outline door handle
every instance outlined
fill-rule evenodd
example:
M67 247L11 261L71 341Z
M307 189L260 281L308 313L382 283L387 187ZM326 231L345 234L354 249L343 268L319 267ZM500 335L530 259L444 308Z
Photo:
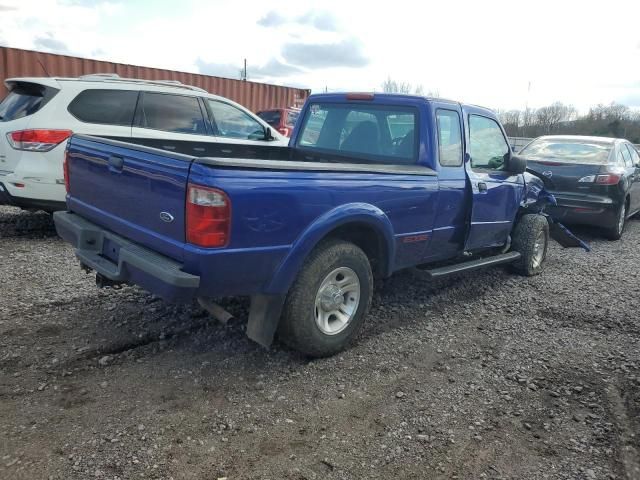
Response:
M114 170L119 172L123 170L124 161L122 157L112 156L110 156L108 160L109 169Z
M487 190L487 184L484 182L478 182L477 186L479 192L486 192Z

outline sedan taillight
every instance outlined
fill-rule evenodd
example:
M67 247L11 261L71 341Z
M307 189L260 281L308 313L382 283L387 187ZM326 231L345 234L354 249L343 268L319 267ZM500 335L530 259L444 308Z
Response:
M230 235L231 215L231 203L225 192L214 188L189 184L187 190L186 215L186 242L199 246L209 248L223 247L228 244Z
M74 133L69 130L35 129L30 130L24 130L9 132L7 136L8 141L12 148L19 150L45 152L49 151L70 137Z
M595 183L601 185L617 185L622 177L623 176L619 174L615 174L611 173L612 174L601 174L597 175Z

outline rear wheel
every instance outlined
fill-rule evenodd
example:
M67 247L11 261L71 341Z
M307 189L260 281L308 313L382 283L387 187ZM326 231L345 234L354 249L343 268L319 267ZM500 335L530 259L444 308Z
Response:
M528 276L538 275L542 270L547 254L549 239L549 227L547 219L544 216L535 214L528 214L522 216L515 227L512 240L512 250L519 252L522 256L517 262L513 264L513 268L516 272Z
M278 331L279 338L286 344L306 355L314 357L330 356L344 349L357 335L364 321L370 305L373 288L373 277L369 261L365 253L355 245L347 242L331 240L320 244L310 255L290 290L287 297Z
M615 226L605 231L606 236L611 240L619 240L622 236L626 223L627 205L625 201L620 207L617 213L617 220Z

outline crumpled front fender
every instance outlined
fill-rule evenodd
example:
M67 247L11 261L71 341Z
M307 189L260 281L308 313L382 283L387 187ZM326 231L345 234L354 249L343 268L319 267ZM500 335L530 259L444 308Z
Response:
M524 173L525 189L520 208L523 213L537 213L545 216L549 224L549 230L550 236L564 248L568 248L577 247L582 248L587 252L591 250L588 244L587 244L576 236L565 226L556 219L550 214L544 211L547 206L556 206L557 202L554 196L546 190L545 179L541 176L528 170Z

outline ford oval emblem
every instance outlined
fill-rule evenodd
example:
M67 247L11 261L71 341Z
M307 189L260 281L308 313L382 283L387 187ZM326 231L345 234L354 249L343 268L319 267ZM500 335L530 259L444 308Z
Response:
M164 212L160 212L160 216L161 220L165 222L170 223L174 221L174 216L167 212L163 211Z
M541 173L543 174L541 175L543 175L548 178L551 178L553 176L553 172L551 171L545 171Z

